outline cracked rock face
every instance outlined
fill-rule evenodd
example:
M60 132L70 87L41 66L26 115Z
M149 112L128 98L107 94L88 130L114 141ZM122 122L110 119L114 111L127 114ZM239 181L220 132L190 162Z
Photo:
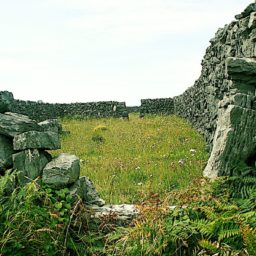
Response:
M19 184L23 185L24 184L33 180L42 175L43 168L45 167L47 163L51 160L51 156L47 152L36 150L38 149L28 149L15 154L13 154L13 168L18 171L18 178Z
M64 188L75 183L78 179L80 174L80 162L79 158L74 155L67 154L63 153L53 160L47 164L43 170L43 174L42 178L43 182L50 186L50 187L57 188Z
M34 149L46 149L51 150L60 149L61 145L60 144L59 134L54 132L43 132L33 131L29 131L24 133L16 135L14 138L13 142L14 148L15 150Z

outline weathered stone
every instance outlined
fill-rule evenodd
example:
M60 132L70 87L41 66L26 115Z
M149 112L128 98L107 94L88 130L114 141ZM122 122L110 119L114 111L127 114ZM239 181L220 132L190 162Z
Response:
M41 127L42 127L43 131L49 131L53 132L58 133L60 134L62 131L62 127L60 123L59 123L57 119L50 119L46 120L42 122L38 123Z
M33 130L36 131L41 131L42 129L36 122L23 115L15 113L6 112L5 114L0 114L0 134L8 136L13 137L18 134Z
M9 138L3 135L0 135L0 171L4 171L7 167L8 168L12 166L12 154L14 153L12 140Z
M255 12L256 10L256 4L254 3L250 4L241 14L235 16L236 19L242 19L250 15L251 12Z
M42 178L43 182L44 182L50 186L56 188L63 188L74 183L78 180L80 173L80 163L79 158L74 155L66 154L62 154L47 164L43 170L43 174Z
M90 205L94 205L103 206L105 203L105 201L99 197L99 195L94 185L91 180L84 176L82 177L80 177L70 189L72 195L74 196L78 195L84 202L85 204Z
M46 132L30 131L15 136L13 142L14 148L15 150L34 149L45 149L52 150L59 149L60 147L60 142L59 135L58 133L50 132Z
M250 15L250 19L248 24L248 28L252 29L256 27L256 12L252 12Z
M32 180L33 180L42 175L42 173L43 169L46 165L51 159L51 157L49 153L35 149L29 149L24 151L17 153L13 155L13 168L17 170L18 172L17 177L18 175L18 180L19 184L24 184Z
M10 106L13 101L14 100L13 95L11 92L5 91L0 91L0 113L3 113L9 111Z
M139 212L138 208L134 205L124 204L120 205L105 205L101 207L97 206L93 206L89 208L92 210L92 217L98 219L104 219L108 217L109 216L112 221L113 221L115 225L119 225L121 226L125 225L129 225L133 219L134 219L138 216Z
M227 109L220 109L219 114L219 119L217 124L217 128L214 139L212 152L207 165L204 171L204 175L209 178L213 179L219 176L226 175L228 176L233 174L238 171L235 169L240 168L241 173L248 164L249 157L256 153L255 151L256 145L256 131L255 127L256 121L256 110L247 109L232 105L229 105Z

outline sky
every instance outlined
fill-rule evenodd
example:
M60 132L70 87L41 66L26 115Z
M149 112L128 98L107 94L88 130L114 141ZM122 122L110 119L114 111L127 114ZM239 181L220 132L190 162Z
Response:
M151 98L172 97L183 93L199 77L201 69L201 61L210 40L218 29L234 20L234 16L244 10L251 0L21 0L0 0L0 90L12 91L16 99L63 103L101 101L110 100L125 101L128 106L140 105L140 99Z

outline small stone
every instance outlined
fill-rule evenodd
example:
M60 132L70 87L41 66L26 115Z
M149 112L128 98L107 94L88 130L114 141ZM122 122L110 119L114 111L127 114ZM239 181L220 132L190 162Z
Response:
M47 164L43 170L43 174L42 178L43 182L50 186L50 187L57 188L63 188L74 183L78 180L80 173L80 163L79 158L74 155L63 153L53 160Z
M93 205L102 206L105 204L105 201L99 197L99 195L94 185L90 179L84 176L82 177L80 177L71 188L70 190L72 195L74 196L77 195L83 200L85 204L89 205Z
M14 137L16 135L29 131L33 130L34 131L41 131L42 129L35 121L28 118L27 116L15 113L6 112L5 114L0 114L0 134L5 135L10 137Z
M14 100L13 95L11 92L5 91L1 91L0 94L0 113L3 113L9 111L10 107L11 104L13 100Z
M0 135L0 171L3 171L8 168L12 166L12 154L14 153L12 140L9 138L3 135Z
M59 149L60 147L60 142L59 135L58 133L50 132L46 132L30 131L15 136L14 139L13 143L14 147L15 150L34 149L45 149L52 150Z
M43 169L46 165L51 159L51 157L49 153L35 149L30 149L14 154L13 155L13 168L17 170L18 172L18 178L19 184L24 184L32 180L33 180L42 175L42 173Z

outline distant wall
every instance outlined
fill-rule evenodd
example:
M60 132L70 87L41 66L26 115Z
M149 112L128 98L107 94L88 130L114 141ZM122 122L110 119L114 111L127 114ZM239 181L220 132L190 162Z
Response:
M52 119L60 117L67 117L65 116L75 117L75 116L84 118L89 117L122 117L127 118L128 114L125 103L123 102L110 101L106 102L77 103L65 104L55 104L35 102L31 101L27 101L15 100L11 107L11 111L14 112L26 115L33 119L38 121L42 121L48 119Z
M142 117L146 115L147 114L162 114L166 115L173 114L174 112L174 102L172 98L159 98L157 99L143 99L141 100L140 115Z

